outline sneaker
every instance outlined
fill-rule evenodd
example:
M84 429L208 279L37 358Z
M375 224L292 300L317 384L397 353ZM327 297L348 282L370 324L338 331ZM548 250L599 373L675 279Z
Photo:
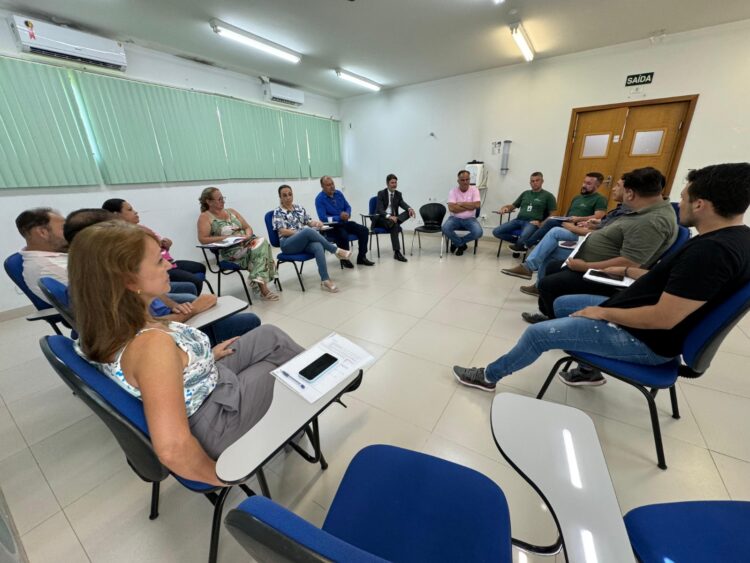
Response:
M545 321L549 320L549 317L541 313L536 313L522 312L521 316L523 320L530 324L534 324Z
M532 273L524 264L520 264L512 268L501 269L501 273L511 276L517 277L528 280L532 279Z
M351 255L351 251L340 248L336 248L338 249L335 252L336 257L337 257L341 260L347 260L349 259Z
M496 387L496 383L487 381L484 374L486 368L465 368L458 366L454 366L453 369L454 374L459 383L485 391L490 392L494 392Z
M596 369L579 365L579 366L574 369L567 371L562 371L558 374L558 378L567 385L576 387L579 386L599 386L605 384L606 380L598 369Z
M539 291L538 289L534 284L527 286L522 286L520 287L520 291L525 294L537 297L539 296Z
M509 246L510 249L515 252L523 252L527 251L525 246L520 244L514 243Z

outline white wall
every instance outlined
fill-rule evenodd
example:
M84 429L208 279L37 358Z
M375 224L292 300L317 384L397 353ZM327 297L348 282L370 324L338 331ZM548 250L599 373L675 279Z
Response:
M199 211L197 199L202 189L210 185L217 185L229 200L228 205L239 210L256 230L264 234L263 214L278 205L277 188L281 183L289 183L295 188L295 200L313 211L313 199L320 189L317 180L297 181L269 180L177 183L109 186L104 185L81 188L0 189L0 225L4 226L6 234L0 242L0 255L3 259L23 246L23 240L15 229L14 220L21 211L38 206L51 206L64 214L83 207L98 207L108 198L119 197L129 200L140 213L142 223L173 239L175 244L173 255L177 258L202 260L200 251L196 249L196 222ZM257 78L218 69L184 60L164 53L126 44L128 68L123 77L184 88L227 95L251 101L263 101L261 83ZM305 92L304 112L326 117L339 118L339 101ZM0 312L28 305L28 300L20 293L6 276L0 277ZM24 58L16 48L7 25L0 25L0 54ZM0 18L6 18L7 12L0 11ZM123 72L112 75L123 76Z
M750 90L750 68L747 63L750 50L750 20L671 36L654 46L647 40L445 79L344 100L341 105L344 151L344 179L355 207L364 207L369 196L384 185L386 173L397 173L407 201L416 208L432 198L445 202L448 190L455 185L456 172L467 162L475 158L489 165L486 226L497 225L497 218L488 211L513 200L528 184L528 175L536 169L545 172L545 188L557 194L572 108L626 102L625 76L641 72L655 72L654 83L647 88L647 99L694 94L701 94L675 179L673 198L677 199L688 169L721 162L750 160L750 114L747 110L747 94ZM499 156L491 155L491 141L511 139L510 172L504 177L499 174Z

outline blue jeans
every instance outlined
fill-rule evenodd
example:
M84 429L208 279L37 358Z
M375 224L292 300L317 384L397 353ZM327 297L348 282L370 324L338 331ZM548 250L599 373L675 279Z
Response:
M465 218L459 218L452 216L445 221L442 227L442 232L450 241L454 246L459 247L467 244L472 241L480 239L483 235L483 228L475 217ZM464 236L458 236L455 231L468 231L468 234Z
M329 279L325 256L325 249L334 254L337 249L336 246L320 234L318 231L311 228L304 228L291 236L282 238L280 242L280 247L283 253L295 254L302 253L314 254L321 281L325 281Z
M520 229L521 233L520 234L515 242L519 245L527 245L526 241L537 231L538 227L525 220L517 219L513 219L496 227L493 231L493 236L500 239L511 242L514 240L515 236L514 232Z
M484 374L488 381L496 382L503 377L530 365L546 351L555 349L590 353L609 358L645 365L656 365L668 362L672 359L655 354L648 346L633 336L623 328L607 322L578 317L569 317L568 315L587 306L598 305L605 301L607 297L591 295L568 295L557 299L554 304L556 319L537 323L528 327L513 349L487 366Z
M533 246L539 243L549 231L557 227L561 227L564 222L558 219L553 219L547 218L542 224L527 240L525 244L529 247Z
M573 250L562 248L557 244L561 241L577 241L579 237L566 229L561 227L556 227L551 229L529 254L526 259L525 265L531 272L538 271L537 285L544 276L547 264L553 260L564 261L570 254Z
M237 313L226 318L220 320L202 329L210 338L212 345L215 345L223 341L237 336L241 336L261 325L261 321L259 317L252 313Z

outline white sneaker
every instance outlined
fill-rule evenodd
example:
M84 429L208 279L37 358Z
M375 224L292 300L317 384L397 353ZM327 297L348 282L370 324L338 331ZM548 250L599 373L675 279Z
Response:
M340 248L336 248L338 249L335 252L336 257L337 257L342 260L347 260L349 259L351 255L351 251Z
M339 291L337 286L330 279L325 281L321 282L321 288L328 291L332 293L335 293Z

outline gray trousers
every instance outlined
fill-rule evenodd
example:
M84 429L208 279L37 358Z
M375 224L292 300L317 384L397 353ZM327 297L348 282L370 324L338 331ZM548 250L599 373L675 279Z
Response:
M209 456L215 459L229 446L251 429L266 413L272 402L275 379L270 372L305 350L283 331L273 325L263 325L246 333L233 345L235 353L217 362L219 377L217 385L198 410L189 419L190 429Z

